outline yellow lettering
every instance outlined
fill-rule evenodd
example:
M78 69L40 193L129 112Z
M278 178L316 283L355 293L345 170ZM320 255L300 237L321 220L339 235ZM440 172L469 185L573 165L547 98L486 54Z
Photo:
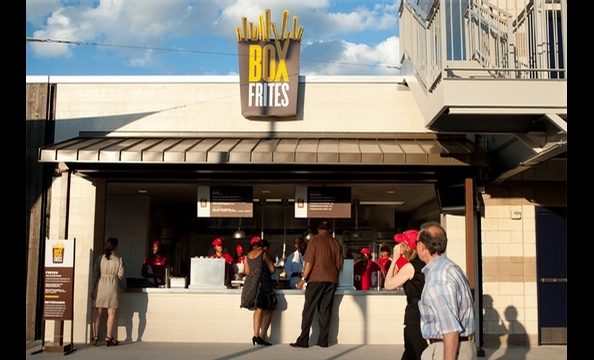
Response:
M262 72L262 50L260 46L256 45L249 45L249 69L248 67L249 80L250 82L255 81L260 81L262 75L261 70Z
M250 45L249 50L249 66L248 73L250 82L257 82L262 80L266 82L270 82L289 81L289 76L286 64L286 59L290 44L289 40L282 41L275 40L274 45L269 43L261 47L258 45Z
M289 80L288 69L287 71L285 59L281 59L279 62L275 80L277 82L281 80L282 76L287 83Z
M263 63L263 67L262 74L263 78L266 82L270 82L274 80L275 76L276 68L276 64L275 57L276 53L275 48L270 44L266 44L262 50L264 56Z
M289 76L288 71L286 67L286 59L288 52L290 41L286 39L282 45L281 41L275 40L275 45L276 51L278 55L279 61L278 69L276 73L275 81L280 81L282 76L285 81L289 82Z

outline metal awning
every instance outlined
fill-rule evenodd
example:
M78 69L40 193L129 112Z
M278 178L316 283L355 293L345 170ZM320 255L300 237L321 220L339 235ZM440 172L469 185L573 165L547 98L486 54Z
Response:
M316 137L308 136L259 137L229 136L198 136L194 137L156 136L135 137L129 136L78 137L39 148L39 162L89 163L106 164L182 164L294 164L421 165L474 165L481 166L486 165L486 154L464 136L437 137L437 135L421 133L378 137L348 135Z

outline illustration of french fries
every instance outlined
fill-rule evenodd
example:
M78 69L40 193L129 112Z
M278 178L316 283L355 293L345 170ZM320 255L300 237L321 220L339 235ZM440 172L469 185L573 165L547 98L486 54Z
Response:
M241 27L235 27L237 42L246 41L270 41L272 36L276 40L291 40L300 41L302 37L304 29L303 26L298 26L298 16L293 16L292 29L287 29L289 16L289 11L285 9L282 16L280 31L279 33L275 23L271 21L271 13L270 9L266 9L263 15L258 15L258 23L248 22L246 17L241 17Z

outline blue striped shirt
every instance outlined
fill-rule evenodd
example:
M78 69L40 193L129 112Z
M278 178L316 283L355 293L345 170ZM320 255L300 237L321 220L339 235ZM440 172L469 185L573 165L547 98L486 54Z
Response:
M459 332L459 336L467 336L475 333L475 321L473 305L473 298L467 278L460 267L444 255L440 255L428 263L422 270L425 275L425 283L419 303L419 308L421 316L421 331L424 339L442 339L444 333Z

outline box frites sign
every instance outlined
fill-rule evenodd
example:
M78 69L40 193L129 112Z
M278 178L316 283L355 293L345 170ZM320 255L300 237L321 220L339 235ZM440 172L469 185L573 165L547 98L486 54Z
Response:
M284 10L279 34L276 24L272 22L270 10L266 9L264 15L260 15L258 23L248 22L246 17L242 17L242 27L236 27L236 32L238 43L241 100L242 116L254 119L271 117L280 118L297 116L297 106L299 79L300 53L300 42L304 27L298 27L298 16L293 16L293 29L287 29L289 10Z

